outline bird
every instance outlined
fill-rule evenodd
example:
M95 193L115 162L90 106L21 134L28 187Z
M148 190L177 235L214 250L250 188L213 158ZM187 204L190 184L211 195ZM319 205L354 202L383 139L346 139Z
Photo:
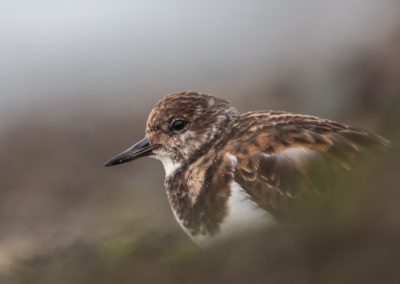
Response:
M349 170L357 159L365 153L383 149L390 143L385 138L366 130L311 115L296 114L284 111L252 111L240 113L226 100L210 95L192 91L168 94L156 104L151 111L146 124L145 137L104 164L108 167L121 164L147 156L160 160L165 170L164 186L174 216L179 224L194 242L203 247L234 236L239 236L259 229L278 224L291 224L296 221L302 209L307 211L308 198L325 198L330 192L330 174L342 170Z

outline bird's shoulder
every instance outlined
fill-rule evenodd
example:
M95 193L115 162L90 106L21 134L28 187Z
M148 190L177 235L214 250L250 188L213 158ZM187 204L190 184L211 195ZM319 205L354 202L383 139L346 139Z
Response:
M278 154L296 148L300 148L305 151L312 151L322 154L331 155L333 160L335 155L339 158L340 154L347 156L351 153L359 153L366 149L381 148L387 146L389 142L380 136L361 128L354 127L331 120L311 115L296 114L283 111L253 111L241 114L233 126L226 148L236 155L243 156L250 156L257 153L272 154Z

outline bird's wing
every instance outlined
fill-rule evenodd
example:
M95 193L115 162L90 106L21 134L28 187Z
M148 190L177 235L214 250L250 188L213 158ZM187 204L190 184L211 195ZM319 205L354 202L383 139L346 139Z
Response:
M293 206L297 208L307 196L325 196L332 184L332 171L339 169L350 169L352 163L356 157L373 148L381 148L389 144L384 138L361 129L351 127L317 117L297 115L283 112L256 112L243 115L236 124L234 141L230 146L231 152L236 158L236 164L235 179L257 204L278 218L290 218L294 216L287 216Z

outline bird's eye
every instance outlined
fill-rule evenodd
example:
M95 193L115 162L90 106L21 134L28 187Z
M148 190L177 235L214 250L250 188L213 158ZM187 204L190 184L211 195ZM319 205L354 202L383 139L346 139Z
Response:
M174 132L180 132L186 129L187 123L188 122L183 119L179 118L177 118L173 120L170 126L170 130Z

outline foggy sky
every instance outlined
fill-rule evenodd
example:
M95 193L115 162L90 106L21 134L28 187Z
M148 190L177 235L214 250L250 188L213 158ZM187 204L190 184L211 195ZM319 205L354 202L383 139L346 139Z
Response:
M207 92L221 92L224 96L232 90L244 91L248 86L266 81L268 77L283 66L301 64L312 70L320 70L323 64L360 47L371 46L388 36L397 19L397 1L382 0L369 1L361 0L319 1L313 0L287 1L178 1L121 1L26 1L11 0L2 2L0 12L0 76L1 96L0 113L3 115L44 103L49 99L56 101L72 97L94 97L132 94L141 100L152 99L171 91L191 89Z

